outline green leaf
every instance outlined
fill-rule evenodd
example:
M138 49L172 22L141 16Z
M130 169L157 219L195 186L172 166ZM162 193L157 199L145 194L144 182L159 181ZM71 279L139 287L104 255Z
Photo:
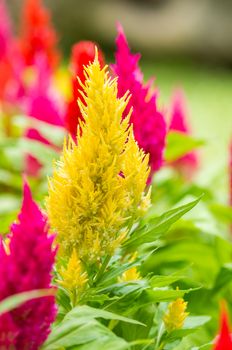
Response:
M197 148L205 144L204 140L199 140L192 137L184 133L172 131L168 133L167 139L167 143L165 155L165 161L170 162L174 161L190 152L196 148Z
M26 302L33 299L36 299L53 295L55 295L55 289L51 289L32 290L33 291L24 292L17 294L16 294L5 299L0 303L0 314L2 314L6 312L8 312L20 306Z
M178 220L185 214L197 205L202 197L199 198L186 204L179 207L171 210L163 214L159 217L151 220L147 225L137 229L125 242L123 245L123 248L131 250L145 243L149 243L154 241L157 236L162 234L168 231L172 224L173 224Z
M69 312L66 316L65 319L75 318L78 317L78 318L81 322L89 320L98 318L102 318L108 320L115 320L122 321L127 323L143 325L143 324L133 319L128 318L120 315L100 309L95 308L85 305L84 306L80 306L76 307Z
M21 200L18 196L12 194L6 193L0 195L0 216L4 214L4 215L13 211L18 210L20 206Z
M95 320L88 321L80 324L77 319L72 319L61 322L57 327L56 326L41 349L46 350L60 350L61 348L70 349L93 349L95 350L105 348L106 350L108 346L114 344L116 349L127 349L130 345L125 341L118 337L106 327L97 321Z
M172 342L176 340L177 339L183 338L185 336L192 333L194 331L205 324L210 321L211 317L209 316L190 316L188 317L187 317L184 323L183 328L176 330L173 331L169 333L165 333L164 337L165 341Z
M72 347L78 345L84 345L90 342L89 346L96 346L96 343L106 345L113 341L118 342L120 346L118 349L125 349L129 346L125 341L117 337L107 328L95 320L97 318L101 318L109 320L116 320L134 324L144 325L143 324L135 320L125 317L103 310L93 308L86 305L76 307L67 314L66 315L61 323L54 328L48 339L42 349L52 350L58 349L61 347Z
M186 276L180 276L177 274L173 274L169 276L164 276L156 275L152 276L150 280L149 279L149 284L153 287L164 287L169 285L184 278Z
M215 284L213 288L213 293L217 293L223 288L229 284L227 283L232 283L232 263L228 263L221 267L221 269L219 272L215 281Z

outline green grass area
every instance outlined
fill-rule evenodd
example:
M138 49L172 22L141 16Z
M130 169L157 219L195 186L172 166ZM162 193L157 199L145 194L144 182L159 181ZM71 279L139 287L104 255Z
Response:
M229 149L229 144L232 137L232 71L216 66L208 66L191 62L181 62L171 61L157 62L141 62L143 71L147 80L152 75L156 77L156 83L159 88L161 105L166 107L169 102L172 91L175 87L183 87L187 98L187 105L194 135L205 140L206 144L201 151L202 169L198 177L199 181L206 183L210 181L215 182L215 188L217 185L218 192L227 192L227 177L225 176L228 165ZM225 195L225 193L221 193L221 197Z

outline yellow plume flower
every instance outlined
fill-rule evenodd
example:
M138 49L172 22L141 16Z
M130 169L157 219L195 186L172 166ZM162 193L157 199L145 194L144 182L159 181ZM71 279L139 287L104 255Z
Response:
M124 272L120 278L119 281L122 282L135 281L141 279L140 273L138 271L136 266L135 266L133 267L132 267Z
M134 138L132 128L128 125L130 114L122 121L122 114L126 107L129 97L127 92L121 99L117 98L117 80L109 77L107 66L101 70L96 53L95 61L85 68L86 81L83 87L83 97L85 102L78 101L85 122L81 126L81 133L78 129L78 145L70 137L68 142L64 142L63 153L60 160L56 164L52 177L49 182L49 195L47 199L47 210L51 225L58 233L58 240L65 254L69 254L75 248L80 258L92 262L96 261L105 254L111 255L125 237L128 223L139 215L139 207L145 196L144 191L149 173L148 158L138 146Z
M167 313L164 315L163 320L166 328L168 332L170 332L176 329L178 329L182 328L185 320L189 313L185 312L187 307L187 302L185 302L182 298L178 298L178 299L174 301L169 304Z
M123 272L122 276L118 278L119 282L123 282L134 281L141 279L140 273L138 271L136 266L134 266ZM137 257L137 252L135 252L131 257L129 260L129 262L133 262Z
M76 250L73 250L72 254L68 261L67 267L65 269L63 266L59 272L62 279L57 282L72 293L80 291L84 288L88 280L87 273L83 271L81 262L77 255Z

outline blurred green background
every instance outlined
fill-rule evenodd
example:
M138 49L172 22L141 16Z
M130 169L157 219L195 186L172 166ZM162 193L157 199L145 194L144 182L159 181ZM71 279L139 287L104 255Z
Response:
M108 61L112 62L115 48L114 42L116 34L116 22L120 21L123 26L130 45L134 52L142 52L141 64L146 80L151 76L156 76L156 82L160 92L160 105L167 111L172 92L175 87L182 87L186 94L190 119L193 131L197 137L205 139L208 143L201 149L202 169L197 179L203 184L211 182L217 191L219 196L225 200L228 189L228 179L226 175L229 160L229 144L232 137L232 39L232 0L226 0L115 0L44 0L45 4L51 9L53 21L57 29L60 40L60 46L64 54L64 61L68 60L72 44L79 40L92 40L97 41L106 54ZM8 4L14 19L15 29L17 26L23 1L15 0L8 0Z

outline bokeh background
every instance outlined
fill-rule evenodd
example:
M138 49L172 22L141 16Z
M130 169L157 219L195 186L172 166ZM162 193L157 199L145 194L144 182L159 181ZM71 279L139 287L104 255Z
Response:
M72 44L80 40L92 40L97 41L105 53L108 61L112 63L115 48L114 43L116 32L116 22L120 21L123 26L130 45L133 50L142 54L141 65L146 79L155 76L160 93L160 104L165 110L168 106L173 89L180 86L184 89L187 99L189 115L192 125L193 133L207 141L201 152L202 162L202 171L199 172L198 179L203 184L212 182L218 190L218 195L224 196L226 192L228 179L226 175L229 155L229 145L232 135L232 0L226 0L96 0L48 0L44 2L51 10L54 24L59 34L61 48L64 54L63 59L67 63ZM17 27L22 4L21 0L8 0L8 4L14 20L15 30Z

